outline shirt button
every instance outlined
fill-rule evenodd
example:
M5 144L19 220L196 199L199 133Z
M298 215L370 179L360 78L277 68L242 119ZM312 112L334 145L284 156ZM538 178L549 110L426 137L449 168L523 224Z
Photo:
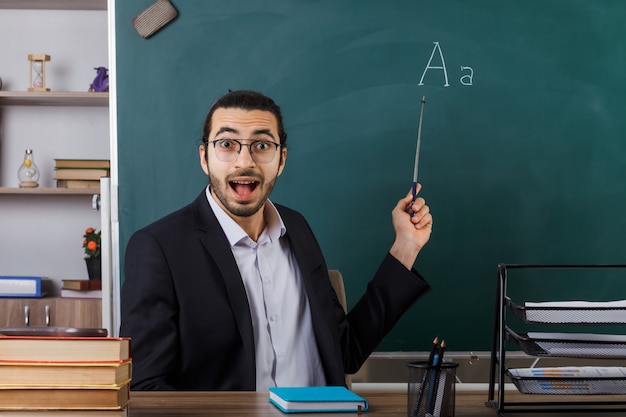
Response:
M285 356L285 355L284 351L281 350L277 352L278 357L281 358Z
M277 319L277 315L274 315L270 316L270 321L276 321Z

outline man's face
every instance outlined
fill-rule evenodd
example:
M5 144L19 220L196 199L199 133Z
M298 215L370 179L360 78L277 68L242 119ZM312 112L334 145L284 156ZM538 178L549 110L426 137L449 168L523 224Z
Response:
M280 144L276 117L271 112L258 110L245 110L238 108L217 108L212 116L210 131L207 146L200 146L200 157L203 170L209 177L212 193L221 206L234 217L248 217L256 213L263 207L273 188L277 177L281 174L284 167L286 156L286 149L282 148L271 150L276 153L271 162L261 163L256 162L247 145L252 141L261 140ZM225 162L218 157L213 140L236 139L245 144L232 162Z

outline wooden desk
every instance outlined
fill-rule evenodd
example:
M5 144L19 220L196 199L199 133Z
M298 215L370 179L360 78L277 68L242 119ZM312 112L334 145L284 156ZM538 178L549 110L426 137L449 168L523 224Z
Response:
M269 402L267 393L255 392L150 392L144 391L138 392L132 391L129 412L129 417L168 416L217 416L284 417L291 414L284 414ZM369 410L363 413L363 417L406 417L407 401L406 393L386 392L369 392L361 393L369 403ZM358 413L311 413L298 415L327 417L334 416L347 417ZM457 407L457 416L474 416L495 415L483 406L479 407L483 414L460 414ZM488 396L485 394L480 397L483 401Z
M289 415L282 413L269 402L267 393L253 392L132 392L129 410L129 417L186 416L213 416L284 417ZM363 417L407 417L407 393L380 391L382 392L367 391L360 394L368 400L369 410L363 413ZM496 412L484 405L488 394L481 392L457 392L455 417L475 417L496 416ZM315 415L321 417L347 417L358 414L354 413L330 413L302 414L298 416Z

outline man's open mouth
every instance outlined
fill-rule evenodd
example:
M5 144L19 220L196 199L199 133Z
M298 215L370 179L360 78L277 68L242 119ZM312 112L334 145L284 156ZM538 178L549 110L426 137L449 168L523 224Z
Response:
M249 199L259 183L258 181L252 180L235 180L233 181L228 181L231 188L235 193L239 199Z

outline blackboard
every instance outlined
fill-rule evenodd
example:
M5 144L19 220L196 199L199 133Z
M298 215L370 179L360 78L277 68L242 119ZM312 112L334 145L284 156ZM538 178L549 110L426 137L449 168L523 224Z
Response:
M149 39L140 38L130 22L154 0L116 1L116 47L120 241L121 253L133 231L191 201L207 183L196 154L204 116L214 100L229 89L255 89L272 97L282 106L289 139L288 163L271 199L303 212L317 234L330 267L343 271L350 306L354 304L393 240L389 211L411 186L421 96L426 96L419 177L434 217L434 234L415 265L433 285L433 291L414 306L379 347L380 351L425 351L435 334L446 339L450 351L490 350L497 263L624 263L626 256L623 236L626 232L626 35L626 1L544 0L516 1L490 0L400 0L389 2L370 0L240 0L234 1L172 0L180 15ZM621 292L609 288L604 295L609 298Z

